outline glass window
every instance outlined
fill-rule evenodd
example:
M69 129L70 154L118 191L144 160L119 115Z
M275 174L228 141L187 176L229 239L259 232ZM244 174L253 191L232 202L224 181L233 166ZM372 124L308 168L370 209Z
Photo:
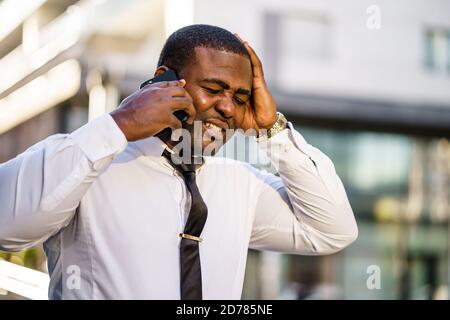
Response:
M297 126L308 142L321 150L332 160L346 188L359 228L359 237L349 248L335 255L320 257L287 256L288 276L283 281L285 290L295 288L297 298L390 299L448 299L448 266L450 194L450 142L443 138L426 138L401 134L355 131ZM379 273L380 288L371 287L368 283L375 270Z
M439 72L446 72L450 73L450 31L443 29L439 29L429 29L425 31L425 65L427 69Z
M410 167L412 144L412 138L403 135L386 133L362 132L356 132L319 128L297 127L309 143L324 152L333 162L339 175L343 182L354 209L358 213L360 218L373 218L373 210L380 196L387 195L398 197L406 196L408 189L408 176Z

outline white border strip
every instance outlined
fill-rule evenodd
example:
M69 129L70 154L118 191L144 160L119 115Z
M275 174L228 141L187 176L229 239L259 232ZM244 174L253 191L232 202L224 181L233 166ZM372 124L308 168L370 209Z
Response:
M6 261L0 260L0 289L12 292L29 299L36 300L48 300L49 276L45 273L11 263Z

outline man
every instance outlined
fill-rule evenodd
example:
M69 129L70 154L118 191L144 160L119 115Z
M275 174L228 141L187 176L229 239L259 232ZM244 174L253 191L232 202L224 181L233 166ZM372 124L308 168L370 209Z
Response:
M250 45L224 29L205 25L194 25L180 29L169 37L163 49L155 76L174 68L182 80L151 84L127 97L114 112L100 117L68 135L55 135L39 143L14 159L0 166L0 249L8 251L21 250L44 242L51 279L49 294L52 299L238 299L241 295L248 247L307 255L331 254L344 248L357 238L357 226L343 187L330 160L318 150L308 144L286 119L277 112L275 103L266 85L260 61ZM279 177L237 161L204 156L203 163L190 170L178 166L169 154L177 142L157 137L164 128L194 130L194 120L201 121L204 138L200 141L203 149L220 140L231 129L253 129L258 135L259 142L279 171ZM181 109L189 116L184 124L172 114ZM194 224L194 231L187 231Z

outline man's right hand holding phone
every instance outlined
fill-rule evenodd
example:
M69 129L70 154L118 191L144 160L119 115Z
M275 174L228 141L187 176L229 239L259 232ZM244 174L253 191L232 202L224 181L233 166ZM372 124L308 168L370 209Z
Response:
M195 118L196 112L190 95L184 88L186 83L184 79L179 80L160 82L148 85L132 94L123 100L118 108L110 113L113 118L126 137L128 141L133 141L146 138L158 134L166 128L170 128L174 130L182 127L182 123L173 113L179 110L185 111L188 115L187 123L192 125Z

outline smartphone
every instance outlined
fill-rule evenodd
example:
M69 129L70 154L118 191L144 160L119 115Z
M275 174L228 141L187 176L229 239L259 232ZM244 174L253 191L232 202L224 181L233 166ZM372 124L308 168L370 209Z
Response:
M151 84L164 81L172 81L179 80L179 78L175 70L171 69L170 69L165 72L155 77L144 82L140 85L140 89L141 89L150 84ZM185 111L181 110L178 110L174 112L174 114L181 122L183 122L187 121L188 117L188 115Z

